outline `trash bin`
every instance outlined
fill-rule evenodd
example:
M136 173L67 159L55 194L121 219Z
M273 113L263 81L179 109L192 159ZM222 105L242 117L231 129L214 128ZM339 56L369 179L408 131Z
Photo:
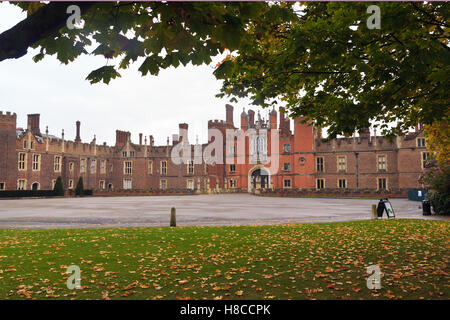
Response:
M428 200L423 200L422 204L423 214L424 215L431 215L431 208L430 201Z

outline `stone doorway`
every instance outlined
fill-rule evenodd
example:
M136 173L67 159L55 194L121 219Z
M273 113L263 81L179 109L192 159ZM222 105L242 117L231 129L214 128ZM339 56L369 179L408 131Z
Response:
M251 190L258 190L265 189L270 187L270 176L268 170L262 167L260 168L256 168L252 171L250 175L249 174L250 181L249 185Z

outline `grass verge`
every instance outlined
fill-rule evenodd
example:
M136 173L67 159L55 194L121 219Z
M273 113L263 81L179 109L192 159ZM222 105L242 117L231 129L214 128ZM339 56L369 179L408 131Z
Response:
M218 227L138 228L108 229L0 230L0 299L449 299L449 222L441 221L396 219L297 225ZM81 290L69 290L66 286L66 267L77 264L81 270ZM382 273L380 290L369 290L366 285L368 265L378 265Z

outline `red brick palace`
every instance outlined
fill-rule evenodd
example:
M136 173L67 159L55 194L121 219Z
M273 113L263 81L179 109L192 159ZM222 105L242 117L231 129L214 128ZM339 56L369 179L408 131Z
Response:
M421 187L418 179L423 171L423 165L429 156L420 127L404 136L398 136L392 142L382 136L373 136L368 129L350 138L339 138L326 142L317 128L295 121L293 131L290 126L291 121L281 112L271 111L268 119L263 119L252 110L243 111L240 118L240 128L235 127L233 117L233 107L226 104L226 120L208 121L208 129L216 129L226 135L227 129L244 135L245 149L237 145L237 138L229 145L224 140L218 144L221 152L213 151L215 158L212 162L201 156L215 138L204 144L190 144L182 130L188 131L188 124L179 124L180 133L172 136L172 144L167 137L167 145L155 146L153 136L145 137L140 133L138 143L132 143L129 132L116 130L116 145L97 144L96 138L87 143L80 140L80 122L76 121L76 136L74 140L66 140L63 132L59 137L40 131L40 114L29 114L27 129L16 128L16 113L0 112L0 190L23 189L52 189L57 177L61 176L66 190L74 189L81 175L85 189L93 189L95 193L118 192L179 192L191 190L197 192L222 192L258 190L274 191L279 190L404 190ZM183 163L175 163L171 157L173 149L182 142L192 151L192 157ZM266 158L271 158L271 164L265 163Z

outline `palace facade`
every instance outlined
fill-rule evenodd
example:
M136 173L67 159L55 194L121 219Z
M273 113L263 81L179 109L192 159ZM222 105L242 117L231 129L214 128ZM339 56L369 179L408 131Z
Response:
M291 189L320 190L342 189L349 190L404 190L421 187L419 179L423 172L425 161L429 158L421 128L417 126L415 131L390 141L384 136L371 135L368 129L350 138L339 138L329 141L322 139L321 130L295 119L293 131L290 126L291 122L282 110L270 112L268 119L263 119L252 110L243 111L240 117L240 128L235 127L232 106L226 104L226 120L209 120L208 128L222 133L224 138L220 143L213 136L206 144L190 144L187 138L188 123L179 124L179 133L172 136L172 142L167 138L167 145L155 146L153 137L140 134L138 143L132 143L130 132L116 130L116 145L97 144L96 137L90 142L82 142L80 138L80 122L76 121L76 136L74 140L65 140L64 131L58 137L40 130L40 114L29 114L27 129L17 128L16 113L0 112L0 190L23 189L52 189L57 178L61 175L65 190L75 189L78 179L82 176L85 189L93 189L95 193L126 191L163 192L175 191L218 192ZM179 143L192 151L189 159L183 163L173 161L172 153ZM239 138L233 139L231 144L226 142L229 132L243 135L244 147L238 145ZM214 156L214 161L204 155L207 151ZM217 150L210 151L213 141Z

